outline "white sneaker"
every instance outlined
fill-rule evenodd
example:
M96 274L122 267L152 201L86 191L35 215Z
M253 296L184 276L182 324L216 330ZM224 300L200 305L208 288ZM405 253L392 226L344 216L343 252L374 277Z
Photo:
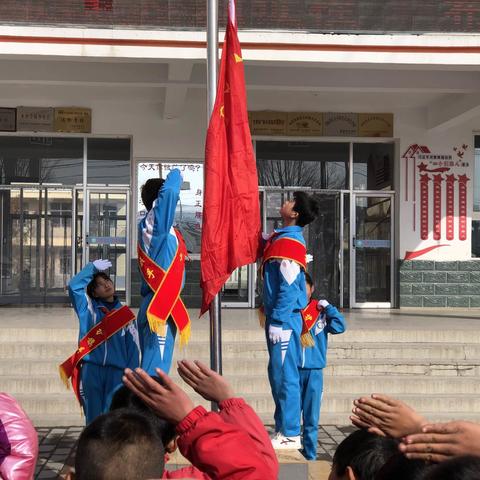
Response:
M284 436L281 432L277 432L277 433L272 439L272 445L275 450L279 450L283 449L288 450L296 450L301 448L301 437L299 436L288 437Z

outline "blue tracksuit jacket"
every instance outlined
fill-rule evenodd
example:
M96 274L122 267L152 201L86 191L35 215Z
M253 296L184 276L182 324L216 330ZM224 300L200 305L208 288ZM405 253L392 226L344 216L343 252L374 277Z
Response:
M302 328L302 320L300 312L307 304L305 277L303 270L294 261L271 259L264 266L264 284L263 297L266 320L266 335L269 354L268 374L275 406L275 429L287 436L296 436L300 434L300 395L298 362L301 352L300 336ZM273 242L283 237L289 237L305 244L301 226L289 226L276 230L277 235ZM270 325L282 328L282 341L274 344L269 339L269 329Z
M151 209L139 223L138 230L138 241L143 250L161 267L165 269L170 265L175 255L177 247L177 239L173 229L173 225L176 207L179 199L180 189L183 180L179 170L175 169L170 171ZM138 322L140 334L140 342L142 350L142 368L151 375L155 375L155 368L160 368L168 374L171 364L177 327L170 318L167 322L167 331L165 337L158 335L150 330L146 314L147 309L154 293L144 281L142 281L141 294L143 298L141 304L138 315Z
M323 369L326 365L328 341L328 334L339 334L344 332L346 328L344 317L334 306L329 304L319 316L316 323L310 330L315 343L314 347L303 347L299 364L299 373L301 393L301 406L303 422L303 446L306 459L315 460L317 456L318 427L323 389Z
M87 424L97 416L108 411L112 397L116 389L122 385L123 372L126 367L133 369L138 367L140 363L140 350L139 339L136 321L133 321L87 355L82 359L81 376L81 391ZM83 338L93 326L101 322L105 314L102 310L102 306L108 310L121 307L119 300L115 296L115 301L111 304L98 299L89 298L85 289L98 271L90 262L75 276L71 280L68 286L70 298L79 321L79 340Z

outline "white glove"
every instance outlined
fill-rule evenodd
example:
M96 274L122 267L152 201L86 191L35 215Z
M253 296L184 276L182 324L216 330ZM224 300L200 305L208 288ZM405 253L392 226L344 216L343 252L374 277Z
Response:
M313 255L309 254L306 254L306 262L307 264L313 261L313 257L314 259Z
M319 300L318 305L324 309L329 305L329 302L323 299L321 300Z
M275 344L281 341L282 335L282 331L283 331L282 327L279 327L271 325L269 327L269 338L272 343Z
M107 270L107 269L112 267L112 265L111 261L102 259L98 259L98 260L93 261L93 264L96 269L100 271L102 271Z

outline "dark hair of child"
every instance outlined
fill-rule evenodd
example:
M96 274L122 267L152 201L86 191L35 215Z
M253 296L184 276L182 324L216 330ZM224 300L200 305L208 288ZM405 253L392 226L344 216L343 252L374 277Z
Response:
M127 408L142 413L150 418L155 429L162 440L162 442L165 448L176 436L175 425L164 420L155 415L149 407L137 396L129 389L125 386L121 386L115 393L112 399L110 410L111 411L122 408ZM151 378L160 383L159 378L151 376Z
M312 196L304 192L300 191L296 191L293 195L295 202L293 209L298 215L296 225L303 227L307 225L313 221L317 216L319 212L319 205L316 199Z
M99 416L84 429L79 438L75 461L75 480L144 480L162 477L164 468L164 451L163 444L149 418L135 411L121 409Z
M469 456L463 456L455 457L449 460L440 463L432 467L425 476L424 480L480 480L480 457L468 455Z
M390 458L380 470L374 480L423 480L426 472L432 468L432 465L422 460L414 459L409 459L402 453L399 452Z
M112 281L108 274L104 272L96 272L98 273L94 274L93 278L87 286L86 291L87 291L87 295L91 298L96 298L94 292L97 286L97 278L101 278L108 281Z
M357 480L375 480L377 474L383 466L392 456L398 452L398 441L392 438L379 436L369 432L365 429L361 429L355 431L342 441L337 448L334 455L332 468L338 477L344 476L348 466L352 469Z
M313 281L309 273L307 272L305 272L305 279L307 284L311 287L313 287L314 286Z
M164 185L164 179L160 178L152 178L147 180L141 189L141 196L142 202L147 210L147 211L151 210L154 201L157 199L159 190Z

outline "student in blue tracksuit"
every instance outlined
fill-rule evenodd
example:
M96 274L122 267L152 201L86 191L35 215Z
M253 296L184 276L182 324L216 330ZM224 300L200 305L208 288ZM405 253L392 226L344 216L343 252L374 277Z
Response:
M301 402L303 425L303 453L308 460L316 460L317 454L318 427L323 389L323 370L326 365L328 342L328 334L341 334L347 329L344 317L336 308L325 300L316 301L310 299L314 289L313 281L307 272L306 275L307 295L309 302L313 302L318 313L308 333L313 341L311 346L302 346L302 353L299 365L299 373L301 393Z
M300 336L302 328L301 310L307 305L307 297L304 270L300 263L290 259L278 257L264 262L263 267L264 280L263 291L264 312L266 317L266 336L269 354L268 375L275 406L274 420L276 433L272 441L274 448L279 449L300 448L300 396L298 362L301 353ZM275 231L268 241L273 244L284 237L305 245L302 231L304 226L313 221L318 213L318 205L315 199L303 192L295 192L293 200L284 202L280 210L284 227Z
M142 201L148 212L146 216L139 222L138 231L138 242L143 251L163 269L167 268L171 263L176 253L178 241L173 229L173 225L176 207L179 200L180 188L183 180L179 169L174 169L169 172L165 180L160 178L149 179L144 185L141 192ZM147 309L153 297L154 293L143 279L141 290L142 300L137 319L139 327L141 348L142 348L142 368L151 375L155 375L155 368L159 368L168 374L171 364L177 328L171 317L167 321L165 337L151 331L147 318Z
M83 358L80 373L80 393L87 424L99 415L108 411L113 395L118 388L123 385L122 378L125 368L137 368L140 363L140 347L137 327L135 319ZM71 280L68 286L70 298L79 320L79 341L97 324L100 323L107 313L122 306L115 293L111 278L103 271L111 267L111 262L107 260L97 260L88 264L75 276Z

